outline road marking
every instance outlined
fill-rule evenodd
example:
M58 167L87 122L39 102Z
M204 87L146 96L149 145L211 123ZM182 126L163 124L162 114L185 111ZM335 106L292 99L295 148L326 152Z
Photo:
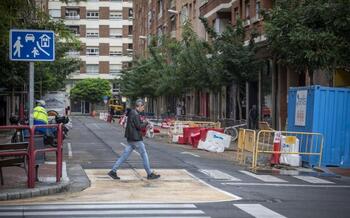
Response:
M102 204L98 205L90 204L76 204L72 203L74 204L65 204L57 205L53 204L39 205L34 205L12 206L9 205L5 206L0 206L0 210L12 211L17 210L57 210L82 209L80 210L89 209L138 209L143 208L141 209L168 208L173 208L171 209L180 208L184 208L188 209L195 208L197 207L193 204Z
M298 179L302 180L309 183L316 184L334 184L334 182L329 181L315 177L309 176L292 176Z
M303 187L320 188L350 188L350 185L313 185L301 184L297 184L273 183L238 183L230 182L226 182L224 183L220 183L223 185L242 186L265 186L284 187Z
M90 215L88 216L95 215L148 215L152 214L153 215L176 214L180 215L195 214L204 214L204 212L200 210L154 210L150 209L152 210L101 210L103 211L97 210L90 210L84 211L80 210L60 211L24 211L23 214L25 216L54 216L71 215L69 216L76 215Z
M199 155L191 153L192 152L181 152L181 154L187 154L197 157L201 157Z
M92 124L98 129L102 129L95 123Z
M139 157L140 155L140 153L134 149L133 152L135 152ZM126 144L122 143L119 143L125 148L128 146Z
M287 218L265 207L260 204L232 204L235 206L256 218Z
M287 181L270 175L259 175L246 171L241 170L240 172L247 175L255 178L265 182L287 182Z
M68 150L68 154L69 158L72 158L72 152L71 143L67 143Z
M235 198L235 200L241 200L242 198L238 196L233 194L220 189L213 186L205 182L192 174L186 170L185 171L186 173L199 182L207 186L212 188L213 189L217 191L225 194L233 198ZM217 200L216 202L218 202Z
M213 179L224 180L237 181L241 181L241 179L239 179L223 172L218 170L204 169L202 169L198 170L204 174L208 175L210 177L215 178Z

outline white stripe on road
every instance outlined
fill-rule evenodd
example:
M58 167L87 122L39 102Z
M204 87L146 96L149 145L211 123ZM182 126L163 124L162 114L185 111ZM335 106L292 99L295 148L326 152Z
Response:
M68 150L68 154L69 158L72 158L72 152L71 143L67 143Z
M0 206L0 210L12 211L17 210L58 210L81 209L79 210L88 209L132 209L136 208L139 209L143 208L141 209L168 208L182 208L184 209L195 208L197 207L193 204L100 204L94 205L96 204L62 204L58 205L54 204L48 204L44 205L34 205L12 206Z
M260 204L232 204L235 206L249 214L256 218L287 218L265 207Z
M219 192L227 195L235 199L236 200L241 200L242 198L229 192L222 190L211 185L205 182L192 174L186 170L185 171L186 173L199 182ZM227 200L222 200L225 201ZM219 201L214 201L217 202ZM207 202L208 204L208 201Z
M204 212L200 210L101 210L88 210L82 211L76 210L72 210L70 211L24 211L23 215L26 216L56 216L71 215L69 216L76 215L90 215L88 216L95 215L146 215L150 215L150 214L154 215L175 214L179 215L196 214L204 214Z
M309 183L316 184L334 184L334 182L329 181L322 179L310 176L292 176L298 179L302 180Z
M125 143L119 143L125 148L128 146L124 144ZM132 151L135 152L139 157L140 155L140 153L135 150Z
M246 171L241 170L240 172L252 177L253 177L260 180L264 182L287 182L287 181L270 175L259 175Z
M278 183L239 183L228 182L224 183L220 183L223 185L242 186L264 186L283 187L302 187L321 188L350 188L350 186L348 185L315 185L297 184L288 184L282 183L284 184Z
M181 152L181 154L187 154L197 157L201 157L199 155L191 153L192 152Z
M202 169L198 170L204 174L208 175L210 177L215 178L213 179L224 180L237 181L241 181L241 179L239 179L223 172L218 170Z

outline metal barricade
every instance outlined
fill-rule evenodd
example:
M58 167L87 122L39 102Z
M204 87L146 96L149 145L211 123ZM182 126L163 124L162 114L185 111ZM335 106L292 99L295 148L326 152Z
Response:
M54 152L56 153L56 182L60 182L60 180L62 176L62 163L63 137L62 128L63 124L51 124L47 125L34 125L30 130L32 136L36 135L35 134L35 129L38 128L56 128L57 130L57 147L48 147L37 149L36 150L35 144L34 137L31 137L30 140L31 148L30 152L31 160L28 165L28 168L32 169L31 170L31 177L32 179L30 188L34 188L35 186L35 161L36 157L39 153Z
M254 156L255 142L256 137L256 133L254 130L246 129L239 129L238 137L238 141L237 143L238 147L237 152L237 162L238 160L240 164L245 164L246 160L246 152L248 152L252 154L252 156Z
M319 133L299 132L280 131L266 130L262 130L258 132L253 156L252 167L255 170L258 166L258 162L262 155L265 155L266 160L270 162L272 158L278 159L282 155L301 155L300 158L305 161L309 160L312 158L318 158L319 166L321 165L322 158L323 140L324 142L323 135ZM280 149L282 145L282 140L287 145L292 145L297 146L297 151L284 151ZM275 138L275 134L278 134L279 138L279 143Z
M30 154L33 152L33 147L31 143L29 142L19 142L15 143L9 143L3 144L5 149L0 152L0 157L10 157L23 156L27 158L28 167L27 174L27 184L28 188L34 188L34 184L35 178L34 176L35 170L34 168L30 167L33 162L35 162L35 158ZM34 134L31 134L31 130L29 126L24 126L12 125L10 126L0 126L0 130L17 130L23 131L21 130L26 130L30 133L29 137L31 142L33 139ZM27 143L27 146L23 146L24 143Z

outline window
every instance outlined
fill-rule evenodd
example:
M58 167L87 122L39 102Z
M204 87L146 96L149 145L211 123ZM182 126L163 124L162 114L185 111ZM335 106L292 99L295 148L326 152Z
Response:
M234 10L234 18L236 22L237 22L237 21L240 17L238 8L237 6Z
M57 9L59 10L55 9L50 9L49 11L49 15L54 18L60 18L61 16L61 10Z
M120 91L120 85L117 83L113 83L113 84L112 92L115 93L119 93Z
M260 7L261 9L260 5L261 7L260 2L259 0L256 1L256 7L255 8L256 12L255 10L256 14L256 19L259 19L260 17L260 13L259 15L260 11Z
M181 24L184 24L188 19L188 14L189 14L187 5L183 6L185 7L182 7L180 18Z
M129 43L126 50L127 50L127 54L128 56L132 56L133 54L133 44L131 43Z
M158 0L157 5L158 3L158 9L157 7L158 11L157 10L158 13L158 18L162 17L163 9L163 0Z
M120 66L122 65L113 64L111 65L110 66L110 73L115 74L120 73L122 67Z
M110 48L110 56L118 56L122 55L122 47L120 46L121 47L113 46L111 47Z
M131 26L128 26L128 35L132 35L133 33L133 26L129 25Z
M99 30L97 29L87 29L86 32L86 37L89 38L95 38L99 37Z
M81 27L77 26L67 26L71 31L74 35L75 33L75 36L80 36L80 33L79 28Z
M122 20L122 11L110 11L110 19L117 20Z
M65 11L65 18L70 19L80 19L79 10L80 9L73 8L75 9L69 8L68 7Z
M129 19L132 19L133 17L133 10L134 9L130 8L128 10L128 15Z
M113 38L121 38L122 36L122 29L112 28L110 30L110 37Z
M87 19L98 19L99 17L99 12L97 11L87 11Z
M91 74L98 74L99 72L99 65L97 64L87 64L86 67L86 73Z
M248 19L250 18L250 5L249 0L247 1L245 1L245 18Z
M87 47L86 50L86 55L91 56L95 56L99 55L99 48L97 47Z

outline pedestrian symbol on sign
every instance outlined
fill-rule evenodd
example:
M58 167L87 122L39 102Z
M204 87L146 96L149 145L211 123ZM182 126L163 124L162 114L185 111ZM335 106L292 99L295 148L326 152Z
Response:
M17 40L13 46L13 48L15 48L14 56L18 55L16 56L21 57L21 49L23 46L21 43L21 37L19 36L18 35Z

